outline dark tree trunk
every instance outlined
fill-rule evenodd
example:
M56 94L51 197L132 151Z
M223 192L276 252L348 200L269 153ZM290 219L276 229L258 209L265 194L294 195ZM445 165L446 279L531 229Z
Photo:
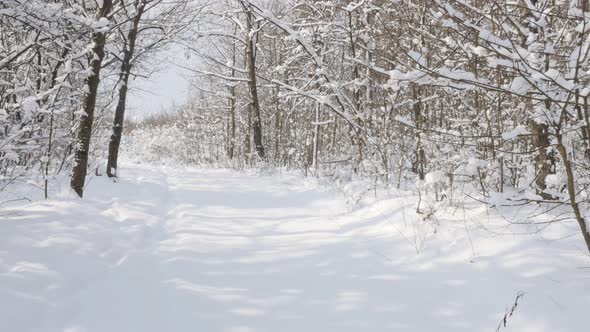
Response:
M97 92L100 81L100 72L103 59L105 55L104 50L106 39L106 32L94 32L93 37L94 45L91 66L92 70L91 74L86 81L87 92L84 98L83 109L83 113L81 116L76 149L74 159L74 164L70 186L82 198L83 193L88 164L88 156L97 96ZM112 0L104 0L102 8L98 8L96 19L104 18L109 14L112 8Z
M253 139L256 151L261 160L265 158L265 152L262 140L262 134L260 108L257 90L256 72L255 65L254 47L253 36L251 36L252 26L252 18L251 13L248 9L246 19L247 23L246 40L246 58L248 70L248 80L251 97L251 102L253 114L252 128L253 130Z
M548 175L555 174L555 168L556 160L554 154L549 151L550 142L547 124L539 124L532 121L531 128L533 145L536 150L535 162L536 176L535 181L537 194L539 194L544 199L549 200L554 199L551 195L545 192L546 186L546 179Z
M563 138L559 128L556 136L557 140L557 148L565 168L567 179L567 189L569 197L569 204L572 208L577 222L578 223L589 254L590 252L590 231L588 228L585 217L583 213L583 208L579 204L577 200L576 185L576 181L573 167L565 146L563 143Z
M414 174L418 174L420 180L425 180L425 170L426 158L425 154L424 147L421 140L421 136L418 132L418 141L416 147L415 153L414 160L412 164L412 171ZM419 88L415 86L412 87L413 104L412 108L414 113L415 127L419 133L423 128L422 104L420 94Z
M118 157L123 128L127 94L128 90L128 85L138 31L138 27L145 8L145 1L139 1L140 3L137 7L137 11L133 20L131 29L128 33L124 55L120 73L120 82L121 86L119 92L118 101L114 117L112 132L109 143L109 151L108 155L107 168L106 172L109 177L116 177L118 165Z
M235 152L236 130L235 107L235 101L236 99L235 86L230 87L230 92L231 96L229 101L230 107L229 132L230 137L229 140L228 155L229 159L233 159Z
M229 104L229 108L230 114L229 113L228 134L230 135L229 139L228 156L230 160L234 158L235 151L236 137L236 97L237 99L236 93L235 82L230 82L229 92L230 92ZM232 50L232 63L231 76L235 78L235 70L234 68L236 64L236 48L234 43Z

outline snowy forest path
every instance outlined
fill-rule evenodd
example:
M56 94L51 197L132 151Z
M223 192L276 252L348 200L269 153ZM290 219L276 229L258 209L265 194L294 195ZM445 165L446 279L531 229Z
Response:
M520 238L496 240L479 237L480 255L476 257L464 231L467 226L454 222L433 232L433 225L413 220L415 204L412 198L399 197L350 211L341 196L313 181L293 174L259 176L221 169L178 168L126 163L116 184L106 177L93 177L82 200L69 196L22 205L0 207L0 231L6 239L0 242L0 311L5 314L0 331L65 332L226 332L379 331L394 330L419 331L493 331L518 291L527 291L526 300L510 323L517 331L574 331L578 323L570 317L582 317L590 301L583 270L564 261L570 251L561 257L549 254L539 242L527 243Z

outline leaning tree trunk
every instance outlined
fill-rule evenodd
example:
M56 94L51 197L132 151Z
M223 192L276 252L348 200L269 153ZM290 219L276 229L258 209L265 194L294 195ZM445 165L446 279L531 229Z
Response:
M124 55L120 71L120 86L117 106L115 112L111 136L109 143L109 149L106 174L110 177L116 177L117 174L119 149L122 135L128 88L128 84L132 63L138 31L138 27L146 5L145 1L141 0L132 23L132 26L128 33L126 46L124 50Z
M254 47L253 36L251 35L252 29L252 17L250 11L248 11L246 19L247 24L246 39L246 58L248 70L248 81L251 98L251 103L253 114L253 120L252 124L253 134L253 139L256 151L261 160L265 158L265 152L262 140L262 135L261 120L259 100L258 98L255 66Z
M561 128L559 128L556 135L557 141L557 148L561 157L565 169L567 182L566 181L568 196L569 194L569 204L572 208L575 218L579 225L579 226L589 254L590 252L590 231L583 212L583 209L577 200L576 185L576 180L572 163L570 160L566 147L563 142L563 137L561 133Z
M80 118L80 122L76 148L74 159L74 164L70 186L81 198L83 195L84 186L88 163L88 156L96 103L98 87L100 80L100 72L103 59L105 55L104 50L106 39L106 31L97 31L93 33L93 39L94 45L91 66L92 71L90 75L86 80L86 84L87 92L84 98L83 109L83 113ZM106 18L112 8L113 0L104 0L102 7L98 8L97 12L96 19Z

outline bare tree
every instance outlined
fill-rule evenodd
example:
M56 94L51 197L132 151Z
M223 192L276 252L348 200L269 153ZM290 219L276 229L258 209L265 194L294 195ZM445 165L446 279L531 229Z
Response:
M100 81L100 74L103 60L105 56L105 47L108 28L108 16L112 10L113 4L113 0L104 0L101 6L98 7L96 17L96 25L93 37L94 45L92 49L91 68L91 72L86 81L87 92L84 98L82 113L80 117L78 137L74 159L74 165L70 184L73 190L77 193L79 197L83 197L84 187L88 164L88 157L94 117L94 113L97 99L98 88Z

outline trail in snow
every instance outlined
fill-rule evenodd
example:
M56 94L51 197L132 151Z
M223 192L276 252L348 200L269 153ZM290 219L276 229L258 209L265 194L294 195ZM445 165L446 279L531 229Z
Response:
M350 214L341 197L295 175L256 177L226 170L174 169L151 166L126 165L121 182L114 184L101 177L91 180L84 201L70 197L0 208L0 313L0 331L79 332L181 332L388 331L494 331L519 290L527 292L504 331L583 331L587 323L586 313L590 305L590 282L583 255L574 248L575 240L549 241L541 237L496 237L474 225L441 220L439 226L424 226L411 217L415 202L400 197L366 206Z

